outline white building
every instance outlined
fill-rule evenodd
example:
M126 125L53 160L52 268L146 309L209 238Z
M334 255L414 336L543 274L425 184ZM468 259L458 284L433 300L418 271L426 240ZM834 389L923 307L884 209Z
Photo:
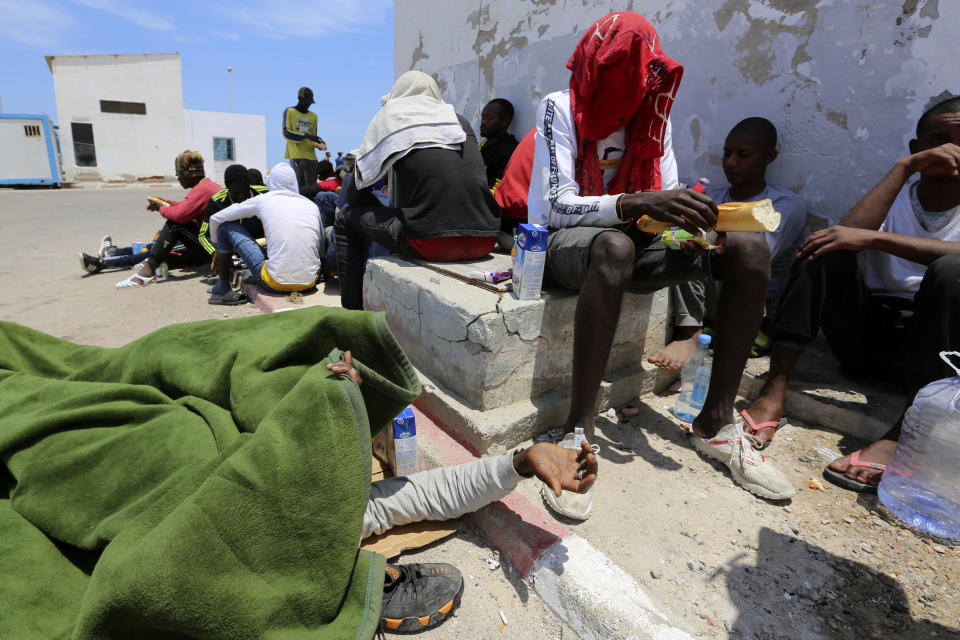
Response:
M199 151L204 157L207 175L222 184L222 172L227 165L237 163L266 170L265 116L257 115L195 111L183 109L181 68L179 53L110 55L47 56L46 60L53 76L65 181L127 181L160 176L173 179L175 156L186 149Z

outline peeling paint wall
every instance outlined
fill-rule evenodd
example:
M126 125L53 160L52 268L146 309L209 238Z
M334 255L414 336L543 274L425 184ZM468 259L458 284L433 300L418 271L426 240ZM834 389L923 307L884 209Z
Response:
M582 33L598 17L620 8L643 12L659 31L664 51L686 67L672 116L675 148L682 180L693 181L701 175L724 184L720 161L724 136L737 121L748 116L768 117L780 132L780 156L768 172L768 180L799 191L815 214L837 221L856 200L885 174L896 159L905 155L915 124L929 98L947 89L960 93L960 40L955 33L960 21L960 2L931 0L657 0L617 2L595 0L461 1L395 0L395 74L417 68L435 76L445 97L478 128L480 108L492 97L506 97L518 109L512 131L518 138L533 125L534 110L543 94L567 87L569 75L565 65Z

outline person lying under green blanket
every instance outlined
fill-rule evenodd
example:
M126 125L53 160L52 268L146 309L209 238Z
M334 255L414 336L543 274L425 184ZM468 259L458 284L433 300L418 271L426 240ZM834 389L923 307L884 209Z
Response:
M449 520L477 510L510 494L522 478L538 477L559 497L562 489L582 492L594 483L597 471L596 457L588 443L582 442L582 451L562 448L555 444L543 442L513 453L479 460L451 467L439 468L406 476L393 477L372 483L370 496L364 516L363 538L380 534L395 526L426 520ZM458 603L463 587L462 577L456 568L447 564L414 565L388 565L381 616L383 628L393 631L414 632L440 623ZM353 365L351 352L347 350L344 360L326 365L329 370L348 377L359 386L364 381Z
M450 613L461 579L432 580L439 574L455 575L443 565L387 566L384 557L358 549L362 537L414 519L455 517L506 495L531 470L554 489L584 490L596 479L594 455L538 445L524 452L370 485L371 437L421 393L417 376L380 314L314 307L280 314L172 325L116 349L78 345L12 323L0 322L0 584L0 637L7 638L372 638L378 627L414 628L409 615L425 612L428 626ZM339 344L352 347L349 362Z

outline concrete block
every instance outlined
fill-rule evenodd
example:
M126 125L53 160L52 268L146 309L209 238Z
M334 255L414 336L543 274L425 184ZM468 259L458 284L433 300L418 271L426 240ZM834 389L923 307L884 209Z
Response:
M428 271L427 281L420 292L420 306L421 320L424 325L424 331L447 340L467 340L467 327L485 313L495 313L498 295L447 277Z
M528 301L521 301L516 299L511 295L507 295L498 303L503 315L505 325L509 332L519 335L522 340L533 340L541 334L541 326L543 319L545 304L544 300ZM552 298L553 294L546 292L546 296Z
M467 337L472 341L480 345L487 351L491 351L501 345L505 346L511 336L505 324L503 314L489 313L478 317L467 326Z
M458 399L472 416L464 421L451 416L442 422L472 424L473 433L485 433L489 425L495 435L502 430L491 422L519 430L523 437L506 439L517 442L564 419L571 378L574 325L578 293L562 290L545 290L539 301L517 301L510 293L490 291L431 268L416 265L394 256L369 261L364 281L365 308L385 311L389 325L416 367L443 389L442 393ZM653 296L628 293L624 299L621 316L607 368L607 378L618 381L614 393L605 390L607 401L625 402L639 395L651 379L643 364ZM436 265L463 275L472 265ZM441 402L447 409L458 403Z
M488 410L480 410L463 397L451 391L418 368L418 374L423 390L415 405L453 435L456 439L476 453L487 455L504 453L540 433L561 424L565 419L569 410L569 386ZM656 375L642 368L616 372L602 381L598 397L598 413L619 405L637 398L639 393L652 389Z

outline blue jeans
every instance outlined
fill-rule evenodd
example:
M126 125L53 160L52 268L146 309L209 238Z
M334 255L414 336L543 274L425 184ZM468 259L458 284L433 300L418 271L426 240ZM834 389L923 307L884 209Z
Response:
M234 252L242 259L251 273L251 278L256 281L257 285L268 291L276 291L261 279L261 272L267 257L266 250L260 247L249 230L240 222L230 221L220 225L217 232L217 252L223 254L230 254Z
M109 268L129 267L138 264L149 256L148 252L142 252L134 254L131 247L115 247L113 255L108 256L103 259L104 265ZM153 247L153 242L147 245L148 251Z
M313 200L319 209L322 227L325 228L333 225L335 220L335 216L339 195L334 192L329 192L321 191L314 196Z

